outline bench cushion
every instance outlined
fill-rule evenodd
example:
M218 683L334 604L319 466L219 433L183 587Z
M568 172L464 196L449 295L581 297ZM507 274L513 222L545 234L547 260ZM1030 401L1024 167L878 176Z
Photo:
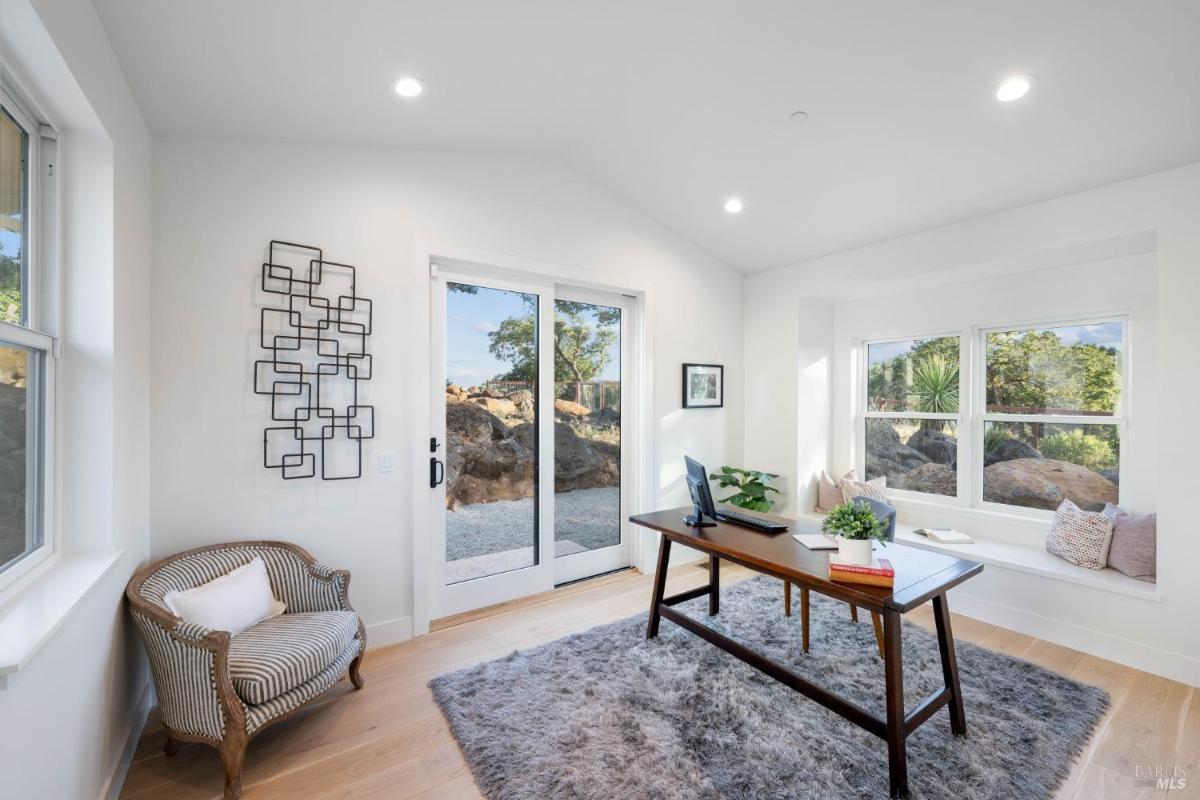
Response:
M235 690L244 702L253 705L261 704L279 696L315 677L332 664L348 647L358 633L358 618L351 611L331 611L280 615L256 624L233 637L230 644L229 669Z

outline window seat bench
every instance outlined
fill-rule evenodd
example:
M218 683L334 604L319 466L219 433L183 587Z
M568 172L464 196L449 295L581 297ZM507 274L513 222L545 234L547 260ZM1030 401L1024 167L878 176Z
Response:
M1092 570L1074 565L1047 552L1044 548L973 536L976 540L972 544L949 545L937 543L913 532L913 527L897 521L896 542L923 549L955 556L985 564L1126 595L1152 602L1161 602L1162 596L1156 584L1136 580L1114 569ZM825 518L821 513L796 513L797 518L820 523Z

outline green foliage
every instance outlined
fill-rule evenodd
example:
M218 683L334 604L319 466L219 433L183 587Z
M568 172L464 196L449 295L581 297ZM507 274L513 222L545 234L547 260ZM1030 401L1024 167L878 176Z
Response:
M582 385L595 379L609 364L611 348L619 336L620 309L575 302L558 300L555 304L554 337L555 381L573 383L575 402L582 402ZM496 376L496 380L534 382L536 375L536 298L526 295L527 314L502 319L497 330L489 333L489 351L498 359L512 365L506 373ZM469 294L478 287L448 284L448 288Z
M952 364L943 356L935 355L915 362L913 372L913 392L916 396L916 411L928 413L956 413L959 406L959 370L956 364Z
M885 523L874 515L870 505L862 501L849 501L833 508L822 523L822 529L828 533L842 536L843 538L855 540L874 539L882 542L886 540L887 531Z
M1011 432L994 424L986 427L984 435L984 453L989 452L1005 441L1014 438Z
M1044 409L1065 409L1077 411L1115 412L1120 394L1120 366L1117 348L1089 343L1065 344L1054 330L991 333L987 338L987 365L986 388L988 406L1032 412Z
M22 313L21 305L22 301L21 290L21 265L18 260L6 254L1 254L0 259L0 320L20 325Z
M958 411L959 337L941 337L927 340L916 340L909 352L897 356L889 361L872 364L868 370L868 395L874 408L881 410L928 410L920 407L922 403L934 406L929 413L952 413Z
M768 492L779 492L775 488L768 485L768 481L779 476L775 474L726 466L722 466L719 473L710 474L710 479L718 481L721 488L736 488L735 493L721 500L721 502L756 511L767 512L772 508L774 501L767 496Z
M1076 429L1071 431L1058 432L1043 438L1040 443L1040 451L1046 458L1066 461L1095 470L1116 466L1117 460L1116 455L1110 443L1097 436Z

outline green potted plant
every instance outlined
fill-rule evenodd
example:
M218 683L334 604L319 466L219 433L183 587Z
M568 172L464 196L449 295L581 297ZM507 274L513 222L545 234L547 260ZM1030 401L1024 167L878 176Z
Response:
M839 547L838 552L839 559L846 563L868 566L872 561L872 541L877 540L884 542L886 538L886 527L884 522L876 517L869 504L861 501L850 501L837 506L829 512L822 524L822 530L837 537Z
M756 511L769 512L774 501L767 496L768 492L779 492L775 488L767 485L769 480L780 476L776 474L726 466L722 466L719 473L710 474L710 479L718 481L720 487L736 489L735 493L721 500L721 502Z

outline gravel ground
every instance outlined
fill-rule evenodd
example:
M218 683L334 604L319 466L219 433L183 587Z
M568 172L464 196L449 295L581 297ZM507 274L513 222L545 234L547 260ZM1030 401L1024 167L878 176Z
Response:
M533 541L533 503L531 499L466 505L447 513L447 560L451 561L530 546ZM555 537L557 541L570 540L588 549L618 544L620 535L619 488L605 487L555 494Z

